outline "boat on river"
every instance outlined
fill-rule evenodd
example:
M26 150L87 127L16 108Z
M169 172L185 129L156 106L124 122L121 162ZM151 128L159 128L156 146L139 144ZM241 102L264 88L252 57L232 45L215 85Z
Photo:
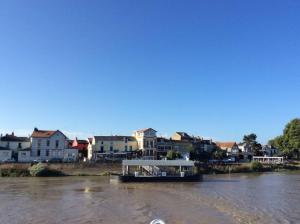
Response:
M122 175L119 176L119 180L122 182L196 182L202 180L202 175L198 171L195 166L194 161L182 160L122 160Z

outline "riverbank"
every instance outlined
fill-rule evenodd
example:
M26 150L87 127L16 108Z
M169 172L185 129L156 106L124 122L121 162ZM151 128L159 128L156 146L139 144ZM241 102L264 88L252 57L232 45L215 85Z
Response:
M222 164L218 165L219 164L209 165L199 166L199 172L203 174L218 174L237 173L245 173L266 172L278 172L292 170L300 170L300 164L297 162L290 163L286 164L262 164L258 162L252 162L250 163L230 164L226 164L226 165Z
M122 170L121 163L113 163L71 163L47 164L45 163L38 166L36 165L15 163L11 164L0 164L0 177L21 177L44 176L107 176L113 174L121 174ZM300 165L297 161L293 163L285 164L275 164L265 165L258 163L251 163L212 165L203 165L199 166L199 172L202 174L216 174L239 173L244 173L267 172L278 172L290 170L300 170Z
M120 174L122 169L121 164L119 163L64 163L50 164L43 163L41 167L34 168L38 164L32 165L28 163L12 163L10 164L0 164L0 177L26 177L37 176L33 173L35 169L39 170L45 169L46 171L41 176L106 176L112 174Z

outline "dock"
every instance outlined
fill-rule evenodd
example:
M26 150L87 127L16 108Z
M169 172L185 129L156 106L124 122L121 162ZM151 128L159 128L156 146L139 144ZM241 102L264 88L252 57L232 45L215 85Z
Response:
M118 178L123 182L191 182L200 181L202 177L198 172L195 166L194 161L182 160L123 160L122 165L122 175Z

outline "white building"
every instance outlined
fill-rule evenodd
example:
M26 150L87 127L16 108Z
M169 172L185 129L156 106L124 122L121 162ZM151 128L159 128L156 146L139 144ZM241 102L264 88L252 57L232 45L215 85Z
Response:
M32 162L33 160L31 156L31 150L29 149L24 149L19 151L18 152L18 162L25 163Z
M75 162L78 160L79 152L78 154L78 149L74 149L74 148L71 149L67 148L69 149L64 149L63 152L63 162Z
M64 157L64 150L67 149L68 144L67 143L67 138L61 131L57 130L56 131L42 130L35 128L31 136L31 156L34 158L43 160L58 159L63 159Z
M1 133L0 143L0 147L6 148L12 150L12 158L17 161L18 159L18 153L20 150L29 149L31 145L30 140L28 137L21 137L15 136L14 132L11 133L13 134L7 134L3 136Z
M4 147L0 147L0 162L6 162L11 160L12 158L12 150Z
M277 154L278 154L278 149L277 149L270 145L265 145L264 147L263 145L262 152L264 156L266 156L271 157Z

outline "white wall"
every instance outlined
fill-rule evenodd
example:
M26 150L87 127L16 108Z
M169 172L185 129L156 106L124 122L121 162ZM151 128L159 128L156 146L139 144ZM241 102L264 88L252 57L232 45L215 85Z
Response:
M8 160L12 158L12 150L0 150L0 161L3 161Z
M62 152L66 147L67 145L66 140L67 140L65 136L60 132L56 132L55 134L48 138L38 138L32 137L31 139L32 147L31 145L32 151L32 156L35 157L38 155L37 151L40 150L40 158L43 159L59 158L63 158L63 152ZM49 156L45 155L48 150L49 152ZM50 143L48 147L47 143L48 139ZM58 147L56 147L56 141L58 141ZM38 147L39 141L40 143L40 147Z

